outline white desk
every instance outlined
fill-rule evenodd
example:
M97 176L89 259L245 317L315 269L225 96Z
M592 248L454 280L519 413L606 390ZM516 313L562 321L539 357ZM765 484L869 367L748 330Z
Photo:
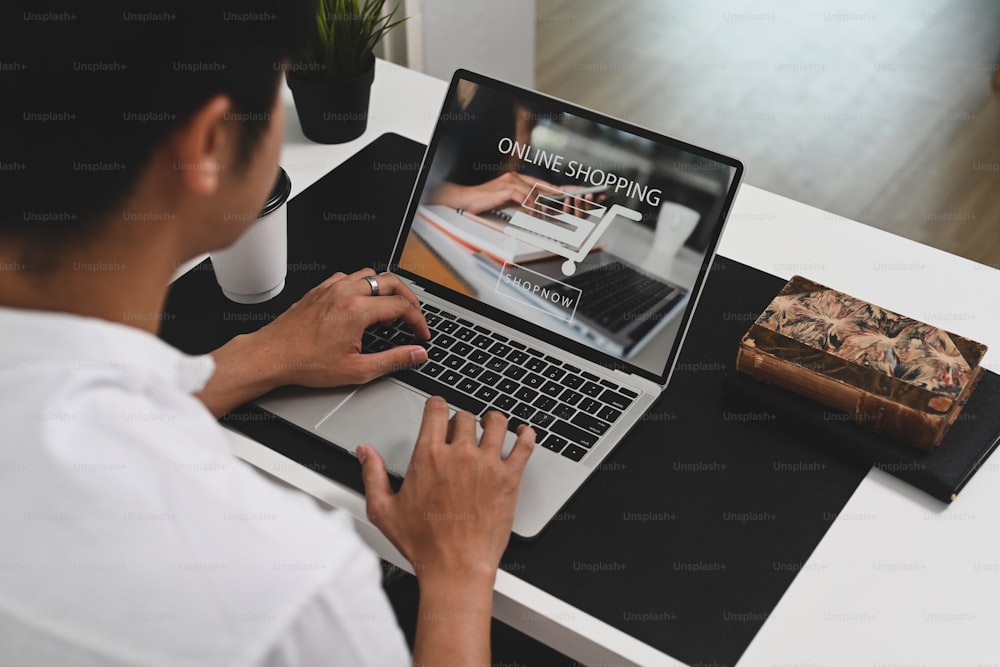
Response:
M995 639L1000 622L1000 459L987 463L950 508L878 470L870 472L745 653L740 665L938 665L974 667L1000 664L1000 640ZM752 187L742 186L719 250L724 255L786 279L797 272L899 312L951 329L992 346L984 365L1000 372L1000 272ZM291 175L293 196L382 133L390 131L427 143L447 87L444 82L379 61L373 90L370 124L365 136L339 147L308 143L301 134L288 89L283 90L288 121L282 164ZM680 663L501 570L495 590L495 616L585 664L670 665ZM363 535L384 558L406 568L404 560L364 519L364 498L236 433L231 435L232 448L241 457L316 496L355 515Z

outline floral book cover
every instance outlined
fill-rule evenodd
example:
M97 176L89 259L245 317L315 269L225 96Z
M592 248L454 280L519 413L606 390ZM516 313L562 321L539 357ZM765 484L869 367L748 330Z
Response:
M795 275L761 314L741 341L736 368L754 377L796 391L850 415L857 424L916 447L931 449L937 446L966 403L982 373L980 363L987 349L984 345L829 288Z

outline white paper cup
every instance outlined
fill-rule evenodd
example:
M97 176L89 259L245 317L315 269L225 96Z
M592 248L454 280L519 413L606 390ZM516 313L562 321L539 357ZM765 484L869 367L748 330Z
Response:
M291 182L286 172L280 166L278 179L267 202L255 221L232 246L210 253L216 278L224 294L232 301L243 304L252 304L264 302L276 296L283 290L287 273L287 202L291 189Z

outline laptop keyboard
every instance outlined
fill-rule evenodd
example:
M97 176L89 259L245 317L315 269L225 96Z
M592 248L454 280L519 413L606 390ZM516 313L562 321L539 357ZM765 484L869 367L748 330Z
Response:
M479 416L491 408L508 416L508 429L513 432L522 424L530 424L536 432L536 444L579 462L639 394L633 391L499 334L431 304L423 304L424 314L432 334L427 344L428 361L419 367L398 372L394 375L422 391L442 396L451 404ZM391 326L377 325L365 330L362 346L364 352L380 352L396 345L420 343L401 321Z

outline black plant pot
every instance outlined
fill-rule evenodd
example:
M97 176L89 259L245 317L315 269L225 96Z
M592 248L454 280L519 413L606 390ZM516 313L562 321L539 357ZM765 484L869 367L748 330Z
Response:
M287 71L286 80L292 92L298 117L305 136L314 142L331 144L348 142L360 136L367 127L371 86L374 80L375 60L372 55L370 64L364 73L354 78L333 82L316 82L299 78L293 70Z

